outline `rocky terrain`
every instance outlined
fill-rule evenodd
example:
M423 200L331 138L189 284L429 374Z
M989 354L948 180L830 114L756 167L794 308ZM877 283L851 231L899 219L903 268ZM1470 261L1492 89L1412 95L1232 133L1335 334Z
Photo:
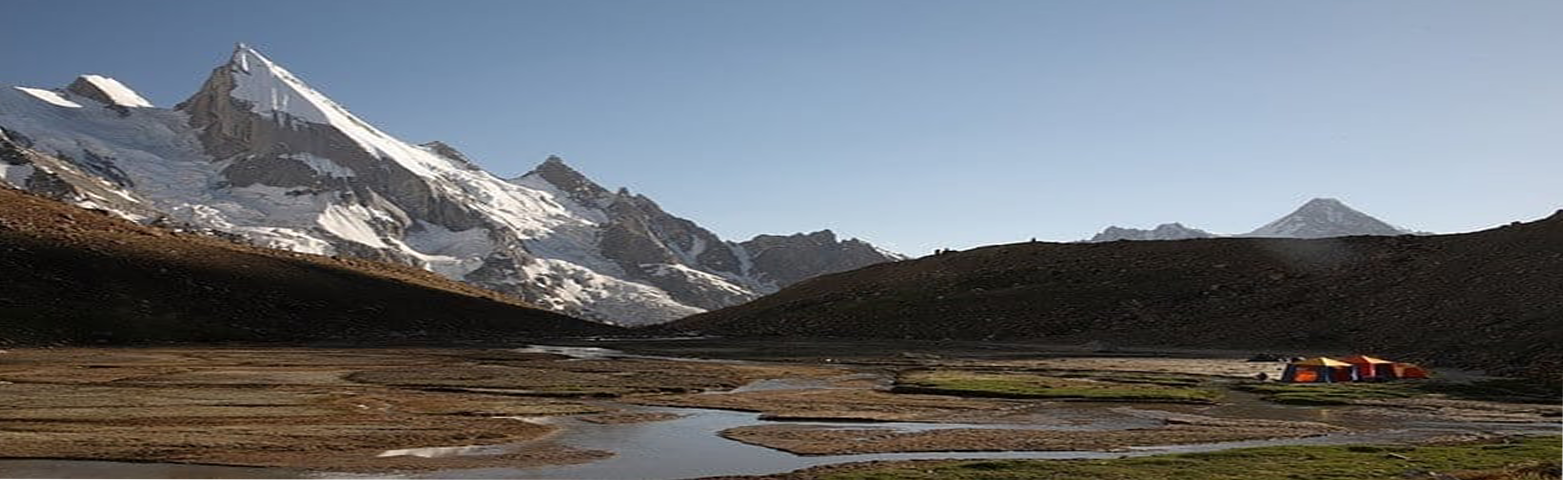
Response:
M604 189L554 156L528 174L508 181L489 173L451 145L437 141L415 145L391 136L355 115L254 49L240 45L191 97L170 109L158 108L117 80L86 74L64 88L0 87L0 126L12 143L31 152L11 155L0 165L0 183L142 222L158 222L223 232L255 245L312 254L346 256L411 265L574 316L618 324L656 323L745 301L805 278L900 258L857 240L839 241L829 231L803 236L762 236L748 242L726 241L691 221L671 215L646 196Z
M669 214L650 198L622 189L611 192L555 157L551 157L532 171L510 182L556 194L556 198L564 198L568 208L586 217L601 218L598 252L629 279L661 288L679 303L709 310L737 304L816 275L838 272L902 258L856 239L839 240L831 230L786 236L761 235L744 242L728 242L692 221Z
M1368 235L1392 236L1413 233L1412 231L1395 226L1349 207L1339 200L1330 198L1314 198L1291 213L1245 234L1235 235L1247 237L1304 238L1321 238ZM1086 242L1105 242L1125 240L1175 240L1209 238L1220 236L1200 229L1185 226L1180 223L1167 223L1150 230L1110 226Z
M501 341L560 336L615 333L618 329L538 309L512 298L409 267L359 259L302 254L247 246L210 235L145 226L5 187L0 187L0 278L6 279L0 289L0 345L101 344L164 342L296 342L300 341L411 342L468 340Z
M1427 236L1373 236L1315 239L1224 238L1197 240L1068 244L1030 243L994 246L869 267L806 281L750 303L694 316L671 325L686 331L732 336L945 339L1028 339L1051 342L1220 348L1322 349L1367 352L1430 363L1535 375L1555 382L1562 355L1563 281L1563 216L1562 212L1547 219L1468 234Z

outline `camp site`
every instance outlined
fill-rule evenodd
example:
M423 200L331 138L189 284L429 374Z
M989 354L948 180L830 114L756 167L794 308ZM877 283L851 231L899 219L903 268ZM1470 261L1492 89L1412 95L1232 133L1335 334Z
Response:
M1397 362L1364 355L1355 355L1336 359L1321 357L1316 357L1290 362L1286 367L1280 379L1283 383L1329 383L1375 381L1386 381L1404 379L1426 379L1430 377L1429 371L1413 363Z

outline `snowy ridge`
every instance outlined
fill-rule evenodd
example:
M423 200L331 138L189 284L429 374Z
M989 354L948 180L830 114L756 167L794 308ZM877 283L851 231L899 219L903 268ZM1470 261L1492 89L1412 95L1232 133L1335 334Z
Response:
M850 256L789 272L765 271L758 264L797 264L796 258L752 257L743 244L724 241L690 221L666 214L646 197L604 190L552 157L538 167L570 181L557 183L533 174L510 182L487 173L444 142L412 145L373 127L252 48L240 44L225 65L217 67L200 91L173 109L156 108L122 83L97 75L82 76L67 89L7 88L0 92L0 125L36 150L60 158L62 167L87 172L78 183L108 186L79 189L79 203L122 212L136 209L146 221L160 217L177 224L235 235L257 245L325 255L348 255L410 264L584 318L622 324L662 322L749 299L778 288L769 274L792 278L894 259L877 254ZM38 174L36 165L3 164L0 179L22 187ZM867 243L835 242L805 244L804 248L861 249Z
M117 80L109 77L89 74L80 76L80 80L90 85L105 96L107 103L126 107L149 108L154 107L151 103Z
M310 87L290 72L247 46L240 44L236 49L229 64L235 79L235 85L230 94L233 99L248 102L252 111L261 114L269 114L280 122L300 121L331 126L355 141L363 148L382 157L392 159L421 174L436 175L440 170L450 167L449 160L427 151L400 141L364 122L324 95Z

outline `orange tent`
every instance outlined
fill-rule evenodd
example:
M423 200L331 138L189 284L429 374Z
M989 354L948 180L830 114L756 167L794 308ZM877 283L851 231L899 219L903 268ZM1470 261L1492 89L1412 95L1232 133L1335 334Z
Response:
M1394 362L1391 367L1395 378L1408 379L1426 379L1430 377L1429 371L1415 364L1410 363Z
M1357 380L1389 380L1400 378L1393 367L1397 362L1361 355L1353 355L1339 360L1352 365L1355 370Z
M1355 369L1352 364L1323 357L1317 357L1288 364L1281 378L1281 382L1308 383L1319 383L1348 382L1355 380Z

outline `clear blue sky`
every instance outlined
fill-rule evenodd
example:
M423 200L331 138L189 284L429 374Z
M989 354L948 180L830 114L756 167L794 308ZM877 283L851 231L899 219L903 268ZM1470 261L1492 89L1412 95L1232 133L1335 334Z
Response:
M251 43L366 119L409 141L446 140L501 176L518 175L553 153L610 187L626 186L730 238L830 228L908 253L1039 238L1074 241L1111 224L1143 227L1173 220L1225 234L1247 231L1316 196L1332 196L1393 223L1429 231L1462 231L1548 215L1563 203L1563 1L1321 0L1278 2L1243 0L918 1L914 0L496 1L131 1L7 0L0 35L0 83L58 86L86 72L114 75L163 107L187 97L238 41Z

